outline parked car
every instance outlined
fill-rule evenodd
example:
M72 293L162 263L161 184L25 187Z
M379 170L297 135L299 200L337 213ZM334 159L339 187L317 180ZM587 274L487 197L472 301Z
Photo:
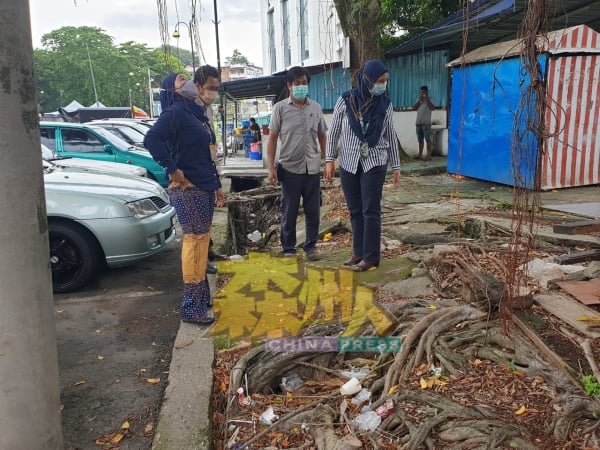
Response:
M164 169L154 160L147 150L129 144L102 127L96 125L60 122L40 122L41 142L60 157L73 157L137 165L147 169L149 177L166 187L168 182Z
M108 161L101 161L86 159L67 157L62 158L57 156L49 148L42 144L41 146L42 152L42 158L46 161L51 161L54 165L65 168L72 168L80 170L89 170L99 172L107 172L135 176L147 177L147 170L144 168L136 165L115 163Z
M94 121L86 123L88 124L102 127L128 143L128 144L133 145L140 147L144 147L143 142L145 136L145 132L143 133L135 128L127 124L112 123L105 121ZM146 130L150 128L144 127Z
M113 118L109 119L98 119L87 123L94 124L107 124L120 125L127 126L136 130L145 135L148 129L151 128L156 121L156 119L144 119L122 118Z
M49 226L50 258L54 293L74 291L82 287L94 277L103 264L111 268L128 265L158 252L174 239L176 215L165 190L155 182L146 178L62 168L44 160L44 181L48 222Z

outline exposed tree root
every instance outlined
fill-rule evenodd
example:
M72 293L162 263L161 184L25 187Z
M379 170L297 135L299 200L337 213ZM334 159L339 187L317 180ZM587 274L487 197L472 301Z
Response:
M396 355L395 360L390 367L387 372L383 391L382 395L388 392L391 387L397 384L400 379L401 372L405 369L405 364L412 348L416 344L417 340L423 336L431 326L435 334L439 333L461 322L472 320L479 318L483 315L480 310L467 306L457 306L438 310L429 314L419 321L410 331L403 341L402 351ZM414 366L411 365L409 370Z

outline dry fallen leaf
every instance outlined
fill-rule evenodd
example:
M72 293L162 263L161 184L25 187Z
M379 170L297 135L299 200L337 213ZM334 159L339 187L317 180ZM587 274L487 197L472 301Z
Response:
M153 384L157 384L161 382L160 378L150 378L146 380L148 381L146 382Z
M518 409L515 413L517 415L521 415L527 411L526 407L524 406L520 406L522 407Z
M106 358L102 355L98 355L97 359L99 360L103 360Z
M389 396L395 392L399 389L399 386L397 385L393 385L395 386L392 386L389 390L387 395Z
M61 314L65 311L63 310L57 310L56 313Z
M73 386L77 386L85 384L87 382L84 380L80 380L82 381L79 381L73 384Z
M152 434L153 432L153 425L154 424L150 423L148 424L147 424L144 430L144 436L147 436Z
M119 433L118 433L111 439L111 443L114 444L118 444L123 438L124 437L123 434Z
M429 387L427 381L423 378L421 378L420 381L420 385L422 389L427 389Z
M129 429L130 427L130 425L128 421L126 421L121 425L121 429Z
M332 233L326 233L323 237L323 241L327 242L328 241L331 239L332 235Z
M192 344L193 342L193 340L191 340L184 343L180 343L175 345L175 349L182 349Z
M600 317L589 317L583 316L578 318L579 321L600 321Z

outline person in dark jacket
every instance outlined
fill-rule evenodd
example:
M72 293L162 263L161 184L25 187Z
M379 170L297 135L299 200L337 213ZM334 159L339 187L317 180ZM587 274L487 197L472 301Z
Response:
M215 162L216 158L216 137L209 124L203 108L194 99L182 94L184 86L187 82L189 87L189 79L181 74L171 74L161 83L161 102L165 97L165 104L171 104L161 114L154 126L148 131L144 140L144 144L154 158L165 170L171 182L168 188L169 197L176 210L178 219L183 231L182 262L184 293L181 310L182 321L206 325L212 324L215 320L208 315L210 292L206 272L211 225L215 204L220 207L224 205L224 195ZM197 87L198 96L202 95L200 83L195 77L194 82Z

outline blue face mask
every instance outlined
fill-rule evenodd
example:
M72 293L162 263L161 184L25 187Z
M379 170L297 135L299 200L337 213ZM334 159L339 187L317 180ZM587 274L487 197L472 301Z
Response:
M387 81L383 83L374 85L370 92L372 95L377 96L384 94L386 90L387 86Z
M301 101L305 99L307 97L308 93L309 90L307 85L300 85L296 86L292 86L292 96Z

